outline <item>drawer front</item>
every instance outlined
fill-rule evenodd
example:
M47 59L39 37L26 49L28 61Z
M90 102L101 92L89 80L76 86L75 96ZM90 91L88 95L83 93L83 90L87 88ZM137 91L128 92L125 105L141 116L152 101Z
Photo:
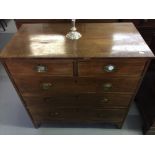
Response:
M46 60L8 60L7 59L6 64L8 68L11 73L11 74L16 75L38 75L36 76L42 75L63 76L73 76L73 61L71 60L48 60L44 59Z
M23 98L28 107L32 108L43 107L47 106L48 107L74 107L78 106L77 103L77 96L75 95L68 95L70 96L66 95L67 96L61 95L53 95L49 96L50 95L46 96L24 96Z
M60 93L70 93L75 91L75 88L76 84L74 79L72 78L62 78L44 77L26 76L15 76L17 77L13 79L15 80L17 86L22 94L25 95L27 94L32 96L35 95L48 95Z
M43 77L21 76L14 78L14 79L18 87L23 94L26 93L32 94L32 95L36 94L40 94L45 95L53 93L88 93L93 92L98 93L111 92L127 92L132 93L135 89L137 85L137 83L139 79L137 78L113 78L103 79L79 78L75 80L76 79L70 78L63 78Z
M144 60L122 59L103 59L101 60L96 60L98 61L93 60L83 61L79 61L78 66L78 72L79 76L84 77L93 76L103 76L107 75L114 76L126 75L133 76L140 76L144 68L145 62Z
M80 92L95 92L99 93L114 92L124 92L133 93L137 85L137 82L140 80L137 78L101 78L103 79L95 78L79 78L77 81L77 90Z
M130 94L111 93L96 94L94 93L89 93L87 94L81 94L77 97L77 101L80 105L88 107L90 106L104 108L127 108L130 102L132 95Z
M154 120L151 126L153 128L154 128L155 131L155 124Z
M126 111L127 113L126 109L90 109L86 108L80 109L76 108L64 109L53 109L55 108L49 109L49 108L44 110L42 109L30 109L30 111L34 117L34 118L36 121L47 122L57 121L74 122L100 122L104 123L115 122L122 122L124 117L125 117Z
M79 107L83 108L85 107L89 108L90 107L95 108L93 107L108 108L127 108L130 102L131 96L132 95L126 94L117 94L119 93L111 94L98 94L90 93L92 94L87 93L89 94L70 95L66 96L60 95L62 96L43 96L45 97L37 96L36 97L30 96L24 96L24 99L28 107L33 108L38 108L36 107L44 108L44 106L51 107Z

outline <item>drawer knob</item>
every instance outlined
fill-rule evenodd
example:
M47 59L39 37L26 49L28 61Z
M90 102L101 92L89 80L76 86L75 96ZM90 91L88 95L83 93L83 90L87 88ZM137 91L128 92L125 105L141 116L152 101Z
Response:
M104 67L104 71L109 72L114 72L116 68L115 66L110 64L111 65L108 65Z
M43 90L47 90L51 88L52 84L50 83L42 83L42 88Z
M50 112L50 115L53 116L58 116L61 115L57 112Z
M106 103L110 102L109 101L109 99L107 98L103 98L105 99L101 100L101 102Z
M36 67L36 71L39 73L43 72L47 72L48 68L47 70L47 66L41 65L37 65Z
M55 112L54 115L57 116L60 114L57 112Z
M110 83L105 83L103 86L104 91L108 91L111 90L112 86L112 84Z
M48 102L52 101L52 98L50 97L45 97L43 98L44 102Z
M103 117L105 116L101 113L97 113L97 117L100 117L98 118Z

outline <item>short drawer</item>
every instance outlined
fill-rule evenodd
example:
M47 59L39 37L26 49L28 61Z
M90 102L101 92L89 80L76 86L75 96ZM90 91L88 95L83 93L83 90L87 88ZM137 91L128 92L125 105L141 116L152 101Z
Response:
M80 105L87 107L92 106L92 107L109 108L127 108L130 102L132 95L130 94L111 93L104 93L100 94L92 93L89 93L85 94L81 94L77 97L77 101L79 104Z
M86 77L91 76L103 76L107 75L114 76L126 75L131 76L140 76L144 68L145 62L145 60L126 59L125 59L102 59L98 60L92 60L82 61L82 60L78 62L78 75L82 77L82 76Z
M47 106L48 107L73 107L77 106L77 96L75 95L65 95L67 96L61 95L49 95L51 96L47 95L49 96L23 96L23 98L27 106L30 107L34 108Z
M36 76L42 75L63 76L73 76L73 61L71 60L50 60L46 59L42 60L41 59L33 60L27 60L23 59L25 60L8 60L7 59L6 64L8 68L11 73L11 74L16 75L38 75Z
M139 80L139 78L125 78L121 77L119 78L78 78L77 83L77 88L78 92L94 92L101 93L112 92L110 93L119 92L123 92L133 93L135 91L137 84Z
M44 111L40 109L30 110L35 119L35 120L45 122L61 121L70 122L100 122L104 123L115 122L122 122L124 118L127 111L126 109L87 109L77 109L79 108L72 109L74 108L67 109L69 108L63 109L49 109L48 107L48 109Z
M104 79L88 78L80 78L76 79L70 78L58 78L48 77L20 76L15 76L17 77L13 79L15 80L17 86L23 95L26 95L26 93L34 95L36 94L41 95L50 95L54 93L56 94L59 93L88 93L92 92L96 93L113 92L124 92L133 93L137 85L137 83L139 79L137 78L108 78Z
M41 96L54 94L65 93L63 94L70 93L74 93L76 90L76 84L74 79L72 78L63 78L59 77L55 78L50 76L51 77L47 77L29 76L16 76L14 79L16 84L23 96L28 95L33 96L37 95L41 95Z

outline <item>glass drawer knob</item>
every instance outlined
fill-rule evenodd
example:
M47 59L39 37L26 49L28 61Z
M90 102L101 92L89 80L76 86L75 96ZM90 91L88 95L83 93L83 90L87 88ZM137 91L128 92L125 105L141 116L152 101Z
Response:
M114 72L115 70L116 69L114 65L108 65L104 67L104 71L109 72Z

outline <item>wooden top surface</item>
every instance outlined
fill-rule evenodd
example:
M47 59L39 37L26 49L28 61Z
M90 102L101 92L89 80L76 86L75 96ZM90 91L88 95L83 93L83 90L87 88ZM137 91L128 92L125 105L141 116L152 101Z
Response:
M77 30L82 34L82 38L78 40L70 40L65 37L69 31L71 26L70 24L64 24L24 24L5 47L0 55L1 58L90 58L125 57L137 58L150 57L154 57L154 55L146 44L141 36L132 23L82 23L76 24Z

